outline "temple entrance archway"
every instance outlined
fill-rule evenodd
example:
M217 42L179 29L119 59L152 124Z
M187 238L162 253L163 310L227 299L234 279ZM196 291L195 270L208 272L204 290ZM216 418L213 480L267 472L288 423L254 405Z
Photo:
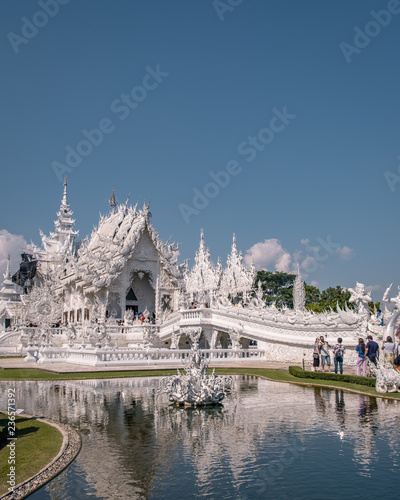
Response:
M132 287L130 287L127 293L126 297L125 306L125 310L132 310L134 314L134 315L138 314L139 303L135 294Z
M126 309L133 309L135 313L143 313L147 309L151 316L155 311L155 291L152 285L152 281L149 272L139 271L133 271L131 275L132 279L131 284L127 291L126 300Z

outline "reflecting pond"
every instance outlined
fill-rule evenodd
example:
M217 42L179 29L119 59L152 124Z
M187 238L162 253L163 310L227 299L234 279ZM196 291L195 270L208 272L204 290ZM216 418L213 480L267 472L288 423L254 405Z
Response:
M227 397L222 407L207 409L187 409L171 407L165 397L155 397L159 379L154 378L45 382L1 382L0 406L5 407L6 387L16 386L17 408L24 408L26 413L44 416L74 426L82 435L82 449L76 460L59 476L29 497L33 500L102 499L186 499L190 498L229 499L322 499L344 498L361 499L393 496L400 470L399 402L329 390L271 382L253 377L236 376L234 393Z

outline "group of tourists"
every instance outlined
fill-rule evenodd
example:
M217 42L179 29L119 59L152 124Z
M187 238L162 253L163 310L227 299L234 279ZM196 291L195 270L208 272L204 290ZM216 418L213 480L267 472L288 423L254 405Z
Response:
M314 371L318 371L320 364L321 364L323 372L326 372L326 367L330 373L331 371L331 357L328 348L332 348L332 352L334 363L335 373L338 373L338 369L342 375L343 371L343 358L345 351L341 338L337 338L337 344L332 347L324 337L320 336L315 339L313 358L313 363Z
M377 366L377 362L381 352L384 359L396 365L400 359L400 342L396 347L392 337L388 336L380 348L377 342L374 341L372 336L368 334L366 344L363 338L359 338L358 344L355 349L358 354L356 370L358 376L362 370L362 376L366 376L367 362L369 361ZM331 373L331 357L328 348L332 348L332 354L334 362L335 373L343 374L343 358L345 353L345 349L342 343L342 339L338 337L337 343L334 347L330 346L327 340L322 336L315 338L313 357L313 365L314 371L318 371L321 363L323 373L326 372L326 367Z

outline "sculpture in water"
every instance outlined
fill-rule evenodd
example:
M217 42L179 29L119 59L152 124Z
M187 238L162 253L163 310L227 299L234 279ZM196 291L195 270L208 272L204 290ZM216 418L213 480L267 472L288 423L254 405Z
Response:
M208 364L207 359L202 356L197 342L193 342L189 357L188 356L185 368L186 374L182 374L177 370L178 374L169 377L165 377L161 380L158 393L167 393L170 401L177 405L196 406L215 405L221 403L224 398L227 391L231 389L232 385L232 379L228 376L216 376L213 369L212 375L207 375Z

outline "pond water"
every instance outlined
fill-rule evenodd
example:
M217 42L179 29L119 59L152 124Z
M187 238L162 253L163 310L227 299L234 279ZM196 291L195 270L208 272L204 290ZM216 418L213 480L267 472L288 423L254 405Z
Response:
M0 407L5 407L6 388L16 385L17 408L24 408L26 413L43 416L72 425L82 434L82 449L76 460L63 473L29 497L33 500L102 499L182 499L198 498L213 499L334 499L341 498L364 499L394 496L400 470L400 402L372 398L338 391L296 386L249 377L236 376L235 392L227 397L222 407L207 409L186 409L171 407L166 399L155 397L159 379L149 378L78 381L1 383Z

